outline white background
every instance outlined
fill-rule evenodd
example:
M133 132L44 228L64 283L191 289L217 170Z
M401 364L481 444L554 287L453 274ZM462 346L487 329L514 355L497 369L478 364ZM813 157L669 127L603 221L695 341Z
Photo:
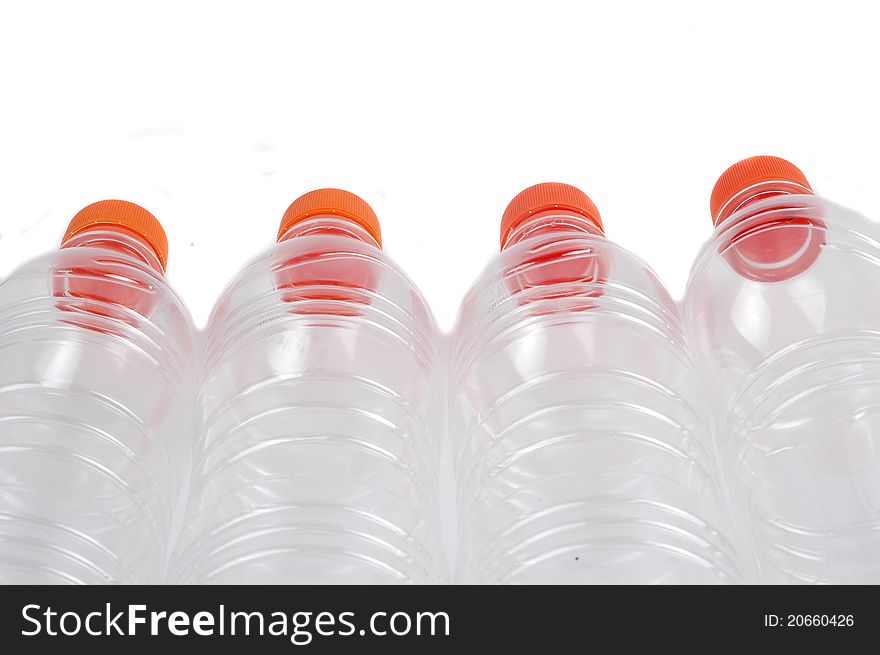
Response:
M222 288L246 260L271 243L285 206L303 191L320 186L341 186L360 194L374 206L382 223L386 248L423 290L444 328L452 326L461 297L498 246L498 220L508 200L523 187L544 180L568 181L588 192L603 214L607 234L647 260L680 297L691 261L711 229L707 199L717 175L736 159L755 154L778 154L799 164L820 194L880 217L880 22L871 2L487 2L154 2L5 3L0 6L0 277L28 258L56 246L70 217L86 203L109 196L142 203L162 220L171 241L169 277L202 325Z

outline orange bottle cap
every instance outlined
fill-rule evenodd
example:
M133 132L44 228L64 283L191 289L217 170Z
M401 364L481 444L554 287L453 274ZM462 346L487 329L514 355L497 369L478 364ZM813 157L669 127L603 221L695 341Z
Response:
M503 248L510 233L525 220L534 215L556 210L578 213L586 218L604 234L604 229L599 212L592 200L580 189L564 183L541 183L525 189L512 199L504 212L501 222L501 243Z
M168 253L168 244L167 237L160 223L150 212L136 204L121 200L104 200L89 205L78 212L71 221L61 243L65 243L72 237L86 231L103 228L122 228L137 235L152 248L158 258L163 274L166 268Z
M311 191L299 197L288 207L281 221L277 238L279 239L296 224L314 216L327 215L340 216L355 222L366 230L376 241L380 248L382 244L380 225L376 214L366 201L354 194L344 190L328 188Z
M720 176L713 189L710 201L710 209L714 224L721 222L721 214L728 202L734 198L743 191L755 185L766 182L781 182L793 184L803 187L805 193L812 193L812 189L804 174L792 163L784 159L773 156L755 156L743 160L731 166Z

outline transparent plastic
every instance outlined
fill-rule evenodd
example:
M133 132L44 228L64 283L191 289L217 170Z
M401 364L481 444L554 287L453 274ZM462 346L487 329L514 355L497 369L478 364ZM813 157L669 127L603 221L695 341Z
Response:
M190 461L194 347L193 328L186 308L157 271L156 255L138 239L114 231L92 229L69 240L64 247L25 264L0 284L0 583L155 583L163 580L178 502Z
M684 304L686 321L718 419L717 450L729 490L742 523L749 531L761 581L772 583L880 583L880 304L876 297L880 282L880 228L860 215L811 195L782 194L745 204L719 225L694 264Z
M704 402L676 306L654 274L639 259L609 241L580 216L551 213L528 220L510 235L505 249L486 270L464 300L453 336L450 382L450 435L455 447L460 521L457 580L470 583L730 583L741 579L735 544L707 440Z
M201 430L185 537L177 562L177 580L190 583L433 583L446 579L440 536L437 482L438 436L442 431L437 331L426 303L410 281L386 257L366 231L345 219L319 217L298 223L274 246L247 266L222 295L207 325L205 364L198 408Z

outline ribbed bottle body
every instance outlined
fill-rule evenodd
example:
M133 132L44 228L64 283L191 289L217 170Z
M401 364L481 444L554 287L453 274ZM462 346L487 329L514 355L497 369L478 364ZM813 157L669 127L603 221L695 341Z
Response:
M310 235L282 241L249 265L223 294L209 322L205 340L205 362L199 399L200 434L185 541L177 559L179 580L202 583L370 583L439 582L446 575L440 542L436 460L442 424L438 396L440 374L435 325L424 301L406 277L374 246L344 236Z
M773 583L851 583L880 581L880 305L872 298L880 283L880 229L862 216L811 195L783 195L755 202L733 214L717 228L694 265L685 302L685 314L706 385L710 389L717 421L717 449L725 479L742 525L748 529L762 581ZM761 262L772 261L766 243L787 253L781 274L763 275L743 268L741 253L763 252Z
M602 236L556 231L509 246L486 270L463 303L453 340L450 379L450 435L455 447L460 521L458 572L460 581L500 583L715 583L739 579L734 545L707 441L704 402L675 305L649 268Z
M29 262L0 284L0 580L5 583L153 583L162 581L181 491L189 468L193 390L194 330L186 308L159 274L137 258L98 247L65 248Z

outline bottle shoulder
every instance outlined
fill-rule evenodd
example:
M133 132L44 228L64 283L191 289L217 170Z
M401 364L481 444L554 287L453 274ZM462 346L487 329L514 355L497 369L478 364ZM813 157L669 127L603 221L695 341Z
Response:
M677 305L657 275L641 258L604 237L573 232L538 236L520 242L498 254L489 263L465 297L460 309L455 331L461 334L483 329L505 317L521 320L537 317L543 321L584 319L594 320L603 315L618 313L640 318L664 330L680 331L680 319Z
M118 338L151 357L161 359L171 355L176 367L189 370L195 347L196 331L188 308L163 275L144 262L123 253L90 247L75 247L50 251L30 260L11 273L0 285L0 312L5 334L26 330L30 332L64 330L57 338L82 338L89 342L100 335Z
M301 236L278 243L258 254L234 277L216 302L206 327L206 339L211 352L229 347L255 330L274 329L273 324L286 330L321 324L325 332L363 328L381 330L415 344L431 358L435 357L437 326L431 310L417 287L392 259L376 247L353 239L330 235Z

